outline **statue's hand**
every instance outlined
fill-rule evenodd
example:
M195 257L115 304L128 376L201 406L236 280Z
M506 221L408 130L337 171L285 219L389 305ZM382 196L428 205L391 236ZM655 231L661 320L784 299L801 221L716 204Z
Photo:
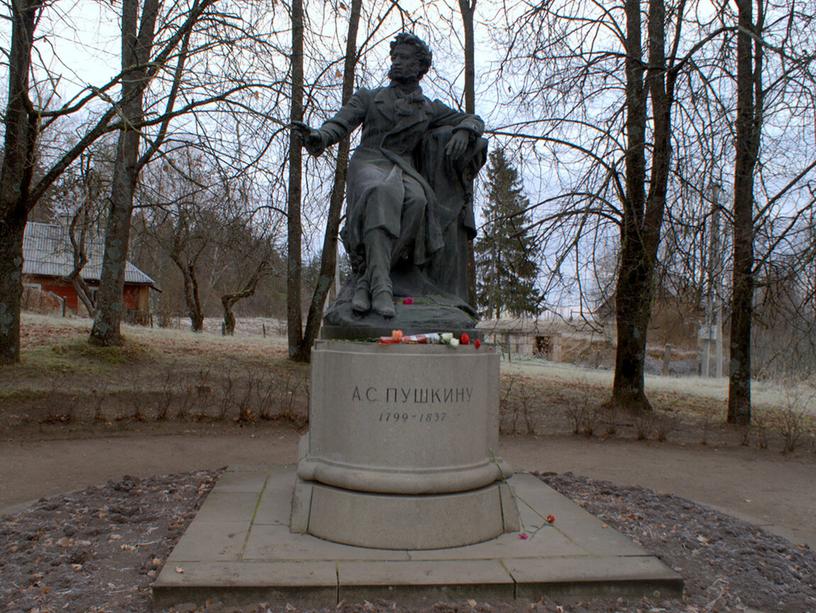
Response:
M310 154L314 156L320 156L324 150L323 139L319 131L312 128L303 122L297 121L293 121L290 127L301 137L303 145Z
M469 144L470 136L467 130L462 129L454 131L454 132L447 144L445 150L446 155L453 159L458 159L464 154Z

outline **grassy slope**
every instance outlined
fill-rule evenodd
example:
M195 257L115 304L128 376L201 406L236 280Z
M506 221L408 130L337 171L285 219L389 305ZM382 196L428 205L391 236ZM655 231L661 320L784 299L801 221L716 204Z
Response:
M20 364L0 369L0 427L52 421L91 422L122 421L135 415L137 419L171 418L183 410L183 418L222 419L239 416L241 408L254 409L256 419L263 408L264 417L275 418L293 410L301 421L305 415L305 386L309 369L287 359L286 347L276 338L250 337L226 337L182 331L126 326L124 330L126 341L122 347L100 348L87 344L91 321L79 319L63 319L24 314L22 333L22 359Z
M696 376L682 377L647 375L646 380L647 395L659 404L674 399L701 407L726 402L728 391L728 378L705 378ZM569 364L548 362L542 360L514 358L511 363L503 362L503 373L514 373L535 378L561 382L565 385L577 384L607 390L611 389L613 375L611 371L585 368ZM816 415L816 391L812 383L796 382L753 381L752 386L752 396L754 408L760 411L784 406L786 402L798 401L804 410L812 415Z
M0 426L31 431L44 424L121 424L145 421L153 423L235 421L245 423L284 418L303 424L308 404L308 366L289 362L284 337L252 335L224 337L217 334L126 326L124 347L97 348L86 343L91 321L24 314L22 363L0 370ZM594 435L657 438L665 437L685 442L736 443L746 438L746 433L724 427L726 380L649 376L646 389L656 409L655 416L608 415L598 408L608 397L612 373L537 360L516 360L502 363L502 431L506 433L547 434L580 431ZM752 435L759 445L770 430L779 430L778 418L765 419L789 403L799 412L814 411L811 388L786 388L759 382L753 387L758 425ZM805 429L812 428L812 420L803 421Z
M193 334L187 331L146 328L138 326L123 326L126 342L122 347L100 348L86 343L91 323L84 319L62 319L30 314L24 314L22 333L22 359L20 364L0 371L0 380L5 388L48 389L55 376L62 377L71 389L84 389L88 380L128 389L138 382L147 390L155 389L161 376L171 372L184 376L203 369L218 372L259 368L299 369L286 359L286 346L276 337L225 337L208 334Z

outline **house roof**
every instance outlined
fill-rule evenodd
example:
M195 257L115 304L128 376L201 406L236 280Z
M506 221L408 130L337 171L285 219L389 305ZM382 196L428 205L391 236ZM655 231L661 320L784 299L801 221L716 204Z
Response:
M73 268L73 253L68 233L68 229L65 225L34 222L28 222L25 227L23 245L23 275L64 277L70 274ZM99 281L102 267L102 257L104 250L104 238L99 236L89 236L86 241L86 247L88 262L82 270L82 278L88 281ZM156 286L153 279L128 261L125 270L125 283Z
M487 333L498 333L518 335L528 335L549 334L554 332L580 329L586 325L585 321L579 318L569 319L570 308L563 309L567 316L552 313L540 318L516 318L484 319L477 324L477 328Z

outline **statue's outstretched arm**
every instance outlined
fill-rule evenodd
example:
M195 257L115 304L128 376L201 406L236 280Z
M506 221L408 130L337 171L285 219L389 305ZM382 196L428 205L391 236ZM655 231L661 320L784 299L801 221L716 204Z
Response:
M347 104L342 107L335 116L328 120L321 126L320 131L326 143L326 146L330 146L338 142L353 132L363 121L365 117L371 97L371 90L364 89L360 89L352 95Z
M354 94L346 105L341 108L335 116L328 120L318 129L312 128L305 123L296 121L291 123L291 128L297 131L301 136L304 146L311 155L320 156L326 148L338 142L349 134L361 124L365 116L370 95L369 90L361 89Z
M290 126L300 137L303 145L310 154L316 157L322 154L325 149L324 139L318 130L313 129L306 123L294 120Z

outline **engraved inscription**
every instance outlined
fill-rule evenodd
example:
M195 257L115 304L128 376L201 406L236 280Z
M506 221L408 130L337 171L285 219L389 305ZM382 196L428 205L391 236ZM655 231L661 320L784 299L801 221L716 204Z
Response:
M389 405L408 404L452 404L469 403L472 398L473 390L469 387L387 387L383 389L371 386L355 386L352 392L352 402L384 403Z
M424 423L437 423L444 422L447 416L447 412L429 412L425 413L405 412L381 412L379 415L379 422L405 423L409 422Z

